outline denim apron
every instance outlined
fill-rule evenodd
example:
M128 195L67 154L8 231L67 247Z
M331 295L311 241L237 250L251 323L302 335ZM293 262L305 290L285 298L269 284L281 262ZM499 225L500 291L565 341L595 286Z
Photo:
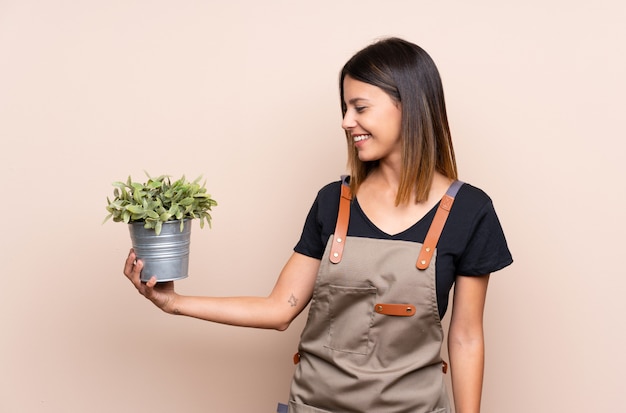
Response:
M356 412L379 413L449 413L450 409L444 376L446 365L440 355L443 338L443 332L438 312L436 288L436 245L456 193L462 184L458 181L452 185L442 200L423 244L407 241L346 237L351 194L344 180L336 231L329 240L322 259L311 301L307 323L302 334L298 352L293 360L297 365L291 387L289 406L289 413L325 413Z

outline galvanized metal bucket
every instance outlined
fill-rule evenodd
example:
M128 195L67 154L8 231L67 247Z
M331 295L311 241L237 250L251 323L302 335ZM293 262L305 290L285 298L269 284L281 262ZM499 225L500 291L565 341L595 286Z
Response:
M162 229L158 237L153 229L145 229L142 222L129 222L129 228L132 242L137 258L142 260L144 266L141 273L141 281L146 282L153 276L157 277L157 282L173 281L188 277L188 272L191 226L191 220L185 220L183 231L180 231L180 221L170 221L163 223Z

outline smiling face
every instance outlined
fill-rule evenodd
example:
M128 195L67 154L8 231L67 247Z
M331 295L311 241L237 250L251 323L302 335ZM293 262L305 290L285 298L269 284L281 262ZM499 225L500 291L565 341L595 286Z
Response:
M348 166L350 173L350 188L355 195L368 175L379 167L387 164L401 173L396 204L406 203L414 198L417 203L428 199L433 175L436 171L451 179L457 179L456 162L449 129L441 80L436 65L426 51L417 45L402 39L391 37L371 44L353 55L341 69L339 80L342 113L344 117L343 125L348 139Z
M343 119L342 126L348 133L349 138L357 151L359 159L363 162L383 160L390 160L400 162L401 156L401 141L400 137L402 117L400 103L395 101L384 91L379 87L353 79L347 75L343 81L343 96L346 110Z

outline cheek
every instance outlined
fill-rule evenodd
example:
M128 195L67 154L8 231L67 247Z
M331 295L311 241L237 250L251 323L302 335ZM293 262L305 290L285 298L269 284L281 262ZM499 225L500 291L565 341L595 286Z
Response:
M387 127L391 130L393 130L399 134L402 128L402 119L401 112L397 109L393 111L389 111L387 119L388 122Z

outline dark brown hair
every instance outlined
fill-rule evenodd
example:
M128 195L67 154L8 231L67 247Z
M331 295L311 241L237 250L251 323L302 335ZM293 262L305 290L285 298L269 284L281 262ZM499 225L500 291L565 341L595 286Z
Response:
M346 76L379 87L401 106L401 117L402 171L396 201L396 205L409 202L414 192L417 202L425 201L428 197L434 173L438 171L450 179L457 179L457 167L447 117L442 84L439 73L431 57L419 46L398 38L388 38L376 42L356 53L343 67L340 77L340 92L342 115L346 113L343 84ZM348 165L351 175L350 186L354 194L369 172L377 166L378 162L361 162L349 134L346 132L348 143Z

